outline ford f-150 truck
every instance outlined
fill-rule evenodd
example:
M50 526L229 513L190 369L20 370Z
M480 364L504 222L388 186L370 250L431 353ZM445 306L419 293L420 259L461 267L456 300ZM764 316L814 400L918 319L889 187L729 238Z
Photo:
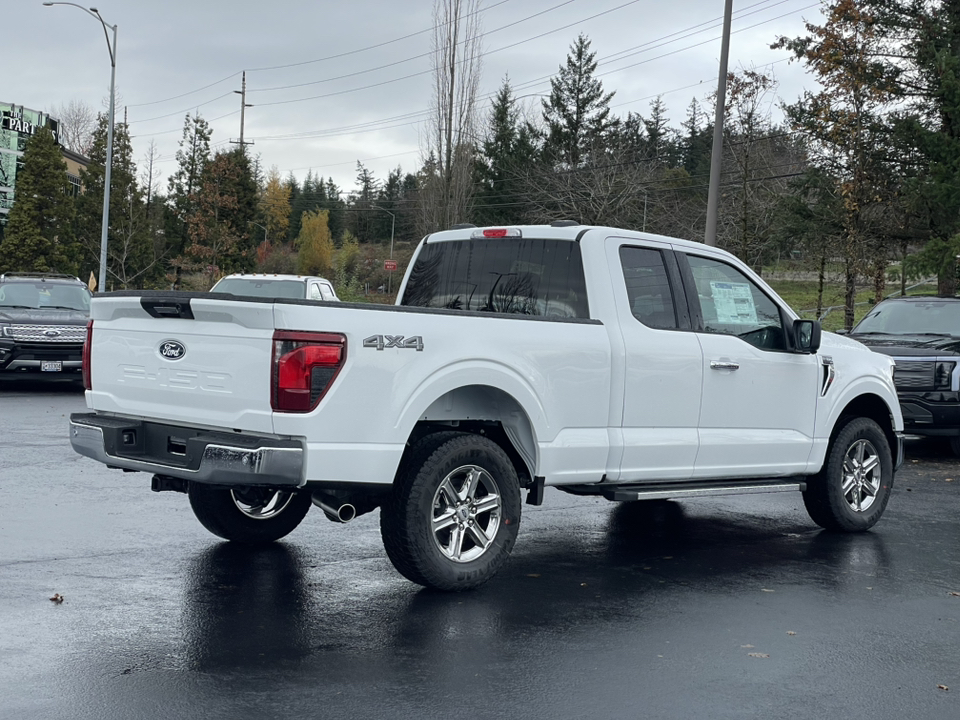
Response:
M876 524L887 504L902 451L902 417L893 382L893 361L852 340L821 331L817 321L801 320L755 273L729 253L702 244L630 231L560 222L547 226L484 228L461 226L427 236L418 246L393 306L175 292L113 292L94 298L84 358L87 412L70 416L70 438L76 451L115 468L151 473L153 490L185 491L200 523L219 537L246 543L270 542L291 533L314 504L339 523L378 508L385 551L399 572L418 584L451 591L474 587L493 576L510 553L518 534L523 490L529 504L541 504L545 487L618 501L799 490L811 518L825 528L859 532Z

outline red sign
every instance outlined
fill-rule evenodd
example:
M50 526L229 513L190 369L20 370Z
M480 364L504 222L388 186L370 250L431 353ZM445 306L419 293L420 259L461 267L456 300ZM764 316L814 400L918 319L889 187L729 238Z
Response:
M397 270L397 262L393 260L386 260L384 263L384 269L388 271L393 271Z

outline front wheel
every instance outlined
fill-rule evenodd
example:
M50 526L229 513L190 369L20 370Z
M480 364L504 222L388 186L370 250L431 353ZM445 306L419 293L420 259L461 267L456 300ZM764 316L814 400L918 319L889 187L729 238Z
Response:
M894 478L892 455L886 435L875 421L861 417L849 420L839 431L830 446L824 466L820 473L807 480L807 488L803 494L804 504L811 518L819 525L827 529L849 532L864 531L873 526L881 517L889 500Z
M474 588L489 580L509 556L517 536L521 511L519 483L514 466L501 448L486 437L456 433L443 433L425 439L412 449L397 479L389 500L381 507L381 533L388 556L398 571L413 582L435 589L453 591Z
M205 528L215 535L225 539L251 545L266 544L284 537L297 527L311 508L311 493L258 487L240 487L234 488L191 482L188 491L191 506L197 518Z

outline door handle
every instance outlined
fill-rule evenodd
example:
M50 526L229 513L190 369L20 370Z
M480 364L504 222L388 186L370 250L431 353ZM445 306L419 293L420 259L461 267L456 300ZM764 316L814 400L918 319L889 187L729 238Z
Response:
M710 364L711 369L722 370L736 370L740 367L739 363L726 361L711 361Z

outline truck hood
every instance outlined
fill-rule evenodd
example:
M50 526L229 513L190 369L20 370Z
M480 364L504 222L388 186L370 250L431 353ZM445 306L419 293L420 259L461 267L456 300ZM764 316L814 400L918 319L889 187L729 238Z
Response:
M16 323L62 325L85 325L88 319L87 312L76 310L65 310L48 308L36 309L2 307L0 311L0 323Z
M887 335L866 333L851 337L877 352L897 357L926 356L933 354L940 356L960 355L960 336L900 335L893 336Z

